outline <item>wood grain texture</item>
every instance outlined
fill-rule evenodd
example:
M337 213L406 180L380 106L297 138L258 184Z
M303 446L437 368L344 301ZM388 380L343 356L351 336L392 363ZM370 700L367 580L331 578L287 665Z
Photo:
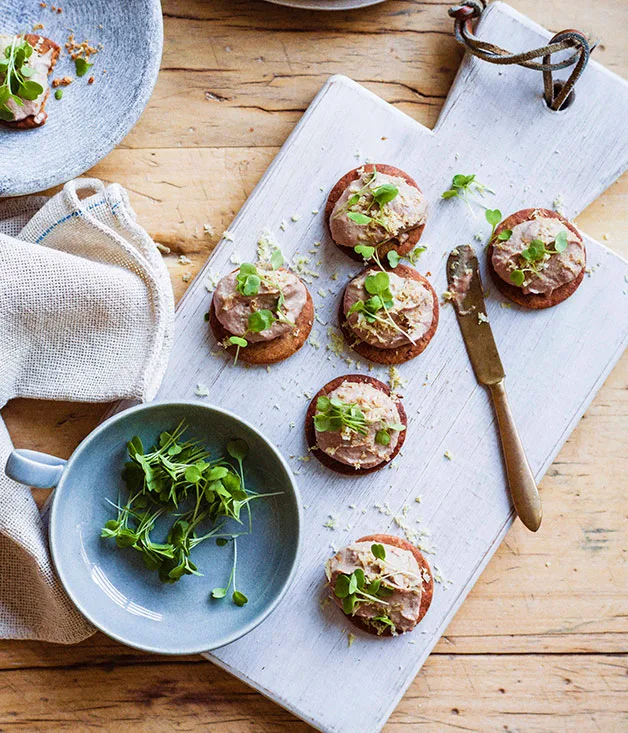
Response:
M622 489L628 467L626 452L628 358L623 357L540 484L545 506L544 532L533 538L516 523L390 720L387 730L443 730L451 726L475 730L625 730L625 656L628 647L625 500ZM253 106L225 112L227 102L196 95L183 110L155 92L149 109L122 148L115 151L92 172L128 186L140 221L156 239L173 247L167 258L178 297L186 290L183 274L196 272L228 225L329 72L346 72L429 127L434 123L461 56L448 38L451 26L442 3L392 1L358 13L323 14L299 13L254 1L164 2L167 39L173 35L174 15L190 18L225 57L240 45L240 32L255 29L258 35L257 57L288 33L335 32L327 67L319 73L313 43L302 57L309 74L282 77L265 86L257 83ZM100 635L77 647L58 647L30 642L0 642L0 670L0 694L0 726L4 729L41 730L84 729L93 724L115 731L131 719L155 730L205 730L260 730L287 731L307 729L250 689L207 664L188 659L170 663L167 677L185 686L188 692L166 710L168 696L156 706L124 695L125 681L107 697L107 707L99 709L102 694L120 668L129 680L159 660L122 647ZM66 456L104 413L104 406L16 401L3 411L16 442ZM591 5L585 0L547 4L541 0L516 0L516 8L556 30L566 25L585 28L602 37L603 47L595 51L596 59L626 76L622 3L610 0ZM625 176L577 218L585 232L628 257L623 213L628 206L628 180ZM237 107L255 65L244 60L234 71L199 72L209 91L214 80L223 80L223 91ZM393 57L378 69L367 57L374 41L393 50L401 34L414 36L414 49L403 60ZM424 103L417 94L396 83L413 63L410 85L422 91L430 79L443 97ZM180 71L172 70L171 93L190 84L186 69L193 51L180 44ZM439 42L448 43L444 67L437 69L426 26L440 31ZM276 58L257 62L266 80L289 64ZM208 128L195 134L189 131L195 117L207 119ZM28 689L10 676L28 671ZM66 668L91 685L74 686ZM154 677L148 676L145 689L160 693ZM193 263L180 266L176 255L185 251ZM202 717L218 707L223 722ZM204 235L203 224L212 223L216 234ZM65 685L69 688L62 704L56 692ZM294 112L275 111L277 100ZM621 676L607 675L611 665Z

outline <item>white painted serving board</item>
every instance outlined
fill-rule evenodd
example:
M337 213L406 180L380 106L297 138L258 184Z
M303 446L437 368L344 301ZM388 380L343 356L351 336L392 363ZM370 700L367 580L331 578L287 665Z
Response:
M446 288L444 265L448 251L481 232L486 242L489 232L480 209L475 220L462 202L439 199L454 173L475 173L498 193L489 202L506 214L528 206L549 207L562 195L566 214L572 218L623 172L628 160L625 121L628 117L628 90L624 81L592 62L577 87L577 102L564 113L551 113L542 102L540 74L516 67L500 68L468 57L464 62L434 132L427 129L344 77L332 77L324 86L230 228L235 241L223 240L210 262L189 289L179 309L175 342L169 368L158 398L194 398L198 382L210 388L208 401L228 407L260 427L292 460L306 505L303 553L296 583L273 616L247 637L212 654L209 658L321 730L342 733L371 733L381 728L511 525L512 515L492 410L486 392L475 382L452 309L444 306L437 334L425 354L400 368L409 422L405 448L393 467L365 477L340 477L317 464L294 459L307 453L302 427L309 396L334 376L368 368L360 358L354 367L328 349L327 327L317 321L312 334L320 349L308 344L295 357L270 369L234 367L220 354L204 320L211 299L204 285L209 273L226 274L238 259L255 260L258 234L269 228L289 261L299 253L310 258L309 268L319 275L310 287L320 320L335 326L338 297L346 282L360 268L331 244L322 215L327 191L345 171L368 159L398 165L414 176L430 200L431 210L423 241L429 248L418 264L441 294ZM539 312L502 308L502 298L491 288L488 312L505 367L512 406L536 479L541 478L623 350L628 340L628 265L607 249L586 237L590 274L573 297L557 308ZM387 502L395 516L410 508L404 521L415 528L430 528L424 542L437 550L429 559L452 584L437 585L430 613L411 636L379 639L359 633L352 647L347 642L348 623L334 606L321 607L323 564L333 549L368 532L400 532L393 518L374 507ZM485 15L480 34L511 49L522 50L544 42L550 34L503 4L494 4ZM386 381L386 370L378 366L370 373ZM331 514L338 518L335 530L324 526Z

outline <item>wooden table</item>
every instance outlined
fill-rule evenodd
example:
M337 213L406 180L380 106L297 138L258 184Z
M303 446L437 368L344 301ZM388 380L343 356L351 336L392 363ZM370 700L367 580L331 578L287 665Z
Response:
M161 75L148 108L125 142L92 171L95 176L127 186L140 221L155 239L172 250L166 258L178 298L207 256L324 80L335 71L347 74L424 124L433 126L462 56L453 39L446 2L398 0L351 13L329 14L293 11L250 0L164 0L165 44ZM628 408L628 357L622 358L542 482L544 526L535 537L516 524L390 720L386 730L628 731L628 597L626 499ZM308 726L199 657L174 659L146 655L123 647L98 634L79 646L63 647L33 642L0 642L0 730L37 731L132 728L136 730L289 731L308 730ZM512 0L515 7L550 28L578 27L602 39L594 57L623 76L628 76L624 3L620 0ZM107 406L18 401L2 411L16 444L67 456L103 415ZM577 220L583 230L628 256L623 215L628 208L628 180L626 175ZM181 253L193 264L178 264Z

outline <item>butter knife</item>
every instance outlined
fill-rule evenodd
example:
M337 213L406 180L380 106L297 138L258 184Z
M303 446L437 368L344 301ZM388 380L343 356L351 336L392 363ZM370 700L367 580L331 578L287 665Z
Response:
M492 397L498 424L509 486L516 512L525 526L532 531L537 531L541 523L542 511L540 496L513 419L504 385L505 374L487 317L477 258L471 245L464 245L452 250L447 263L447 276L451 301L455 309L466 348L478 382L488 388Z

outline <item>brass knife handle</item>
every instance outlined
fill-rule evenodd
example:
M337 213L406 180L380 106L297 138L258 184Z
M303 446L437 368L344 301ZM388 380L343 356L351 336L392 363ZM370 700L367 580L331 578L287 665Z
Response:
M535 532L539 529L542 517L542 508L540 496L520 439L515 424L508 402L503 380L489 386L493 400L499 428L509 486L516 511L523 524L530 530Z

